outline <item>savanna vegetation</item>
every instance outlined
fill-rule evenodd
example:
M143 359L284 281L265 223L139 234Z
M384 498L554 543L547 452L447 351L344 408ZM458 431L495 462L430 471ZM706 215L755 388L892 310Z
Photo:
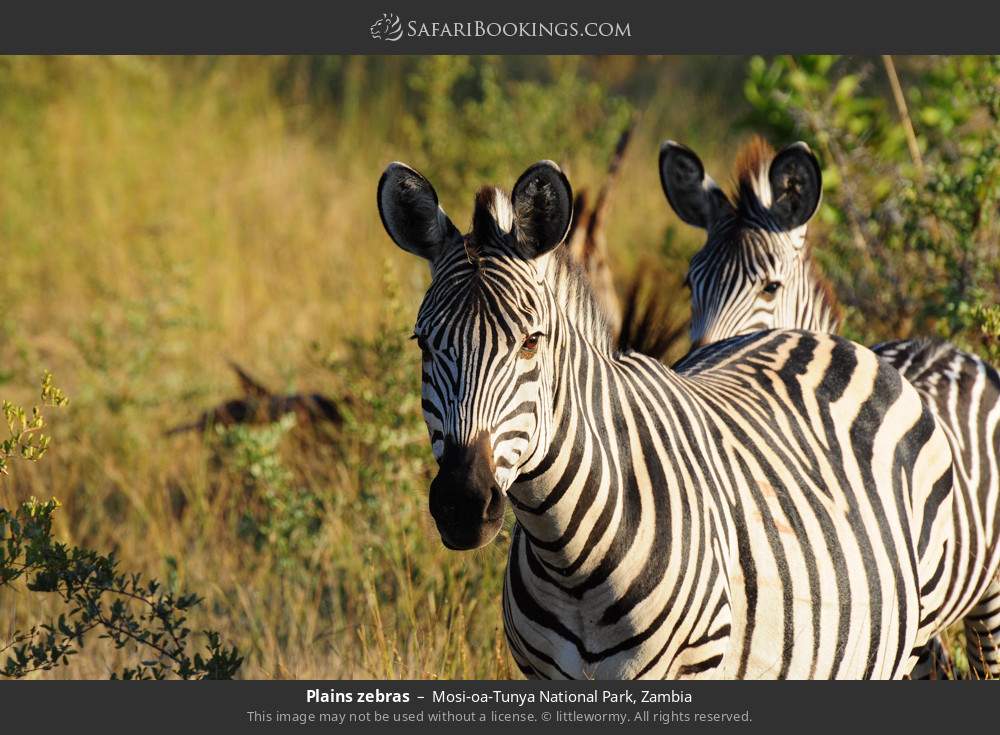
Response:
M0 396L13 402L0 494L3 577L0 581L0 674L40 676L445 677L486 678L516 676L503 638L499 599L508 535L480 552L459 554L443 549L425 505L433 463L420 413L418 357L408 331L428 277L425 265L398 252L385 235L375 207L375 185L387 161L404 160L429 175L456 223L469 220L474 190L486 182L508 186L529 163L548 157L565 166L576 189L598 186L622 128L638 119L609 210L606 230L613 270L620 286L649 261L664 267L658 286L672 319L685 319L684 271L704 236L680 223L665 204L655 162L660 141L668 136L698 149L710 171L723 180L738 147L755 131L778 145L805 137L824 160L827 197L811 239L846 308L848 335L867 342L922 333L947 336L998 361L1000 280L1000 69L995 59L854 58L438 57L406 58L20 58L0 58ZM319 423L294 410L262 424L233 423L169 433L240 391L226 360L235 360L277 391L331 396L336 420ZM43 387L45 430L15 408L39 403L37 378L50 369L70 402L48 381ZM133 633L108 633L107 621ZM76 637L74 622L93 626Z

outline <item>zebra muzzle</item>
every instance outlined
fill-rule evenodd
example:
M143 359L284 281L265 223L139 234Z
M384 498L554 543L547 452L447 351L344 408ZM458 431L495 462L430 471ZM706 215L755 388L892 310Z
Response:
M493 540L502 526L504 517L504 498L496 479L489 433L481 432L473 444L465 446L446 440L445 450L439 462L439 472L430 485L429 506L444 545L449 549L462 550L479 548Z

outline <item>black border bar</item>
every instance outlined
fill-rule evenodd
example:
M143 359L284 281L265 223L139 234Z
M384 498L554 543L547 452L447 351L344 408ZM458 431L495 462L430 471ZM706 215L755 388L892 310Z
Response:
M445 682L312 681L234 682L7 682L0 685L4 732L76 732L83 723L99 723L101 733L161 733L322 732L534 733L577 735L581 732L664 733L676 732L795 733L908 732L995 732L995 682L924 683L920 682L524 682L455 681ZM431 717L445 710L454 716L447 723ZM319 702L310 691L327 695Z
M499 3L473 3L466 0L377 0L372 4L339 0L207 0L200 2L72 1L24 0L0 9L0 53L63 53L168 54L213 53L235 54L306 53L391 54L461 53L537 54L768 53L824 52L843 53L992 53L1000 50L1000 3L951 0L946 3L829 0L821 3L785 0L577 0L567 3L509 0ZM373 39L369 29L385 12L399 17L405 33L397 40ZM581 27L590 22L628 24L628 37L583 37ZM577 34L552 35L552 31L509 35L515 25L577 23ZM412 30L439 24L437 35L411 34ZM507 32L475 35L477 23L495 32L499 27ZM440 31L444 24L453 28L462 23L458 34Z

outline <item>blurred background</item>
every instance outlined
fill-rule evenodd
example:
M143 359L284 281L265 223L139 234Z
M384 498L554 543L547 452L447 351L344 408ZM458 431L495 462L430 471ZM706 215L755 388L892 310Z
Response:
M845 335L866 343L919 334L948 337L1000 364L1000 60L990 57L881 58L799 57L450 57L0 58L0 398L31 405L43 370L50 369L71 403L46 413L52 445L41 463L18 463L0 478L0 507L13 508L31 496L62 501L52 533L62 542L118 555L123 569L202 596L185 625L216 631L245 658L238 675L248 678L431 677L489 678L516 676L503 639L500 596L508 536L479 552L456 554L442 548L425 504L433 463L419 409L418 350L407 338L428 278L426 264L397 250L382 230L375 204L375 184L388 161L403 160L429 176L456 225L468 225L475 189L490 182L509 188L527 165L546 157L563 164L576 190L601 188L622 130L635 125L608 203L605 231L610 271L622 291L638 270L653 270L665 321L682 326L687 317L686 267L705 234L679 222L664 200L656 168L659 143L669 137L695 148L716 180L726 186L737 150L755 133L779 147L804 138L824 163L824 203L808 237L845 310ZM60 614L60 600L21 585L0 585L0 653L19 631ZM62 665L31 675L105 679L138 655L131 642L117 648L94 639ZM667 349L668 362L686 352L684 336Z

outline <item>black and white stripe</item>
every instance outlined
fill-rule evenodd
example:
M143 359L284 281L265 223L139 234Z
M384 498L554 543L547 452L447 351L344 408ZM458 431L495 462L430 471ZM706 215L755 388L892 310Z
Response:
M616 350L587 283L558 246L569 217L570 187L553 163L529 168L509 196L493 188L479 192L471 234L462 237L446 218L427 179L399 164L390 165L379 184L382 219L396 243L431 260L432 280L414 329L424 351L423 406L440 471L431 488L431 510L447 546L472 549L494 537L493 492L502 492L517 516L503 594L504 623L513 656L527 676L555 678L898 678L909 672L942 607L944 588L936 582L950 566L951 455L946 439L914 389L874 354L841 338L799 331L765 332L708 347L675 371L644 355Z
M692 338L698 345L770 328L800 328L821 332L835 332L839 325L834 295L814 268L809 247L805 243L806 224L818 205L821 188L820 167L804 143L792 145L776 155L758 139L746 148L736 169L736 192L731 200L708 178L694 153L672 142L665 143L661 156L661 177L670 203L682 218L707 230L707 243L692 259L688 277L692 296ZM1000 421L1000 374L984 361L949 344L922 340L901 340L877 346L872 349L900 371L923 395L942 424L953 452L956 477L954 524L955 563L942 611L942 623L965 618L969 662L980 676L1000 676ZM942 651L938 645L925 652L916 676L930 675L930 658Z

